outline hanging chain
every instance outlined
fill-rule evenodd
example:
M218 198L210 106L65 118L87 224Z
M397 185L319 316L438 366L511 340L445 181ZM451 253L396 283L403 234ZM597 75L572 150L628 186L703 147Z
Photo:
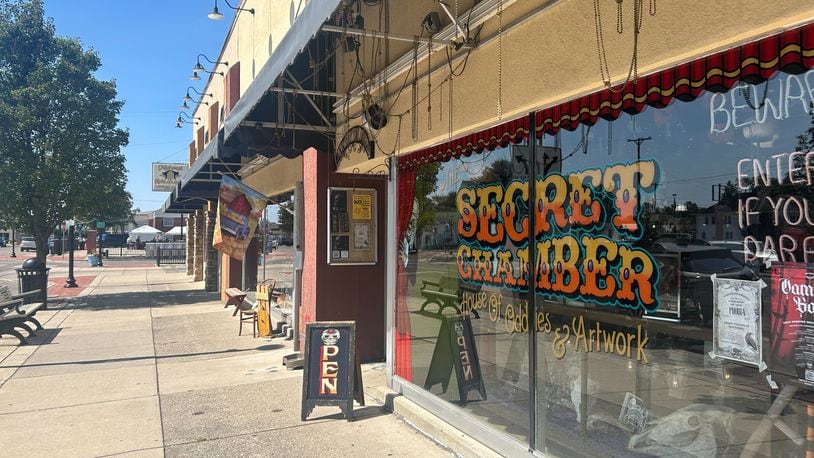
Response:
M449 101L448 116L448 134L450 139L452 138L453 126L453 95L454 77L451 77L449 81L448 96Z
M599 0L594 0L593 4L594 8L595 30L596 41L598 53L601 78L603 82L607 85L608 80L610 79L606 55L604 45L603 28L601 20Z
M763 93L761 101L757 107L752 103L749 87L748 85L740 85L740 91L747 104L751 109L755 110L763 108L765 106L769 83L768 78L765 82Z
M617 8L617 21L616 30L618 34L622 34L624 30L623 21L623 17L622 6L623 0L616 0Z
M650 0L649 5L649 12L650 16L655 16L656 14L656 0Z
M613 122L609 122L607 123L608 127L608 156L612 156L613 146Z
M605 87L614 92L621 92L629 82L638 80L638 47L639 35L641 30L643 15L643 0L633 0L634 7L633 48L632 55L627 77L618 90L614 90L611 86L611 77L606 53L603 33L599 0L594 0L593 5L594 9L595 29L600 71L601 78ZM617 32L620 32L619 24L621 21L621 8L622 0L617 0ZM655 0L651 0L651 13L655 15Z
M432 36L430 36L427 48L427 68L428 94L427 99L428 101L427 112L428 131L432 131L432 87L431 78L432 68L431 64L432 42Z
M498 18L498 66L497 64L498 72L498 86L497 109L497 113L498 119L502 119L502 43L503 39L502 28L503 0L499 0L498 5L498 10L497 14Z
M418 87L417 81L418 79L417 75L418 67L418 37L414 37L413 62L414 79L412 85L412 104L411 108L412 134L413 141L418 141L418 136L417 111L418 97L417 93Z

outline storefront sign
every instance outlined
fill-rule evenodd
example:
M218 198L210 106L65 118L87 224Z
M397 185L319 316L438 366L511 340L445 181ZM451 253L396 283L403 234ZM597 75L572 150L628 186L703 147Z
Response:
M377 255L376 232L376 191L372 189L350 188L329 188L328 195L329 209L328 222L329 226L328 259L328 264L375 264Z
M712 275L713 286L713 355L727 359L761 367L762 359L761 281L755 281L720 278Z
M447 391L453 368L455 369L460 402L466 404L469 391L478 391L483 401L487 398L474 339L474 335L469 317L465 315L443 316L437 341L424 386L428 390L433 386L440 383L442 387L442 393Z
M242 260L266 205L267 200L265 196L231 177L224 176L221 183L218 201L217 215L213 238L213 247L219 251L237 260Z
M314 322L306 324L306 331L301 418L303 422L317 405L339 406L347 420L352 420L354 398L364 407L364 399L360 364L356 356L355 321L338 321L336 322Z
M553 298L591 301L606 305L655 311L659 308L657 285L659 278L658 264L648 252L633 245L633 241L642 237L644 230L640 217L644 192L653 192L659 177L659 168L654 160L643 160L638 162L585 170L564 175L554 173L535 181L537 200L535 207L537 261L532 275L528 271L529 251L527 245L529 217L523 214L521 203L528 201L528 181L514 180L508 183L463 186L458 190L456 198L459 215L457 230L460 242L457 254L458 275L462 280L477 285L493 286L523 291L527 290L529 281L533 281L536 292ZM615 233L619 238L609 238L608 233Z
M803 264L772 264L772 295L770 367L775 379L789 379L794 382L814 388L814 271Z
M532 322L535 332L552 335L553 354L558 359L562 359L571 347L574 351L614 353L620 356L647 363L648 359L645 349L649 341L646 330L638 323L635 332L610 329L598 321L593 322L581 315L572 317L570 322L558 325L553 322L550 313L539 310L532 317ZM529 332L529 321L528 302L524 300L514 303L504 302L502 296L494 293L461 291L461 310L463 314L476 313L481 316L486 314L491 321L497 323L502 321L508 334Z
M188 167L188 165L183 163L152 163L152 191L161 192L170 192L174 190L177 183Z
M755 261L759 254L776 252L779 261L793 263L798 262L809 263L814 262L814 236L808 235L814 226L814 202L810 202L808 197L809 191L814 183L814 152L792 152L771 155L771 159L761 160L750 158L741 159L737 163L737 189L742 193L738 200L738 223L742 230L761 224L760 218L768 213L775 228L782 228L782 232L759 238L750 235L744 238L745 261ZM783 187L777 187L778 183L784 183Z

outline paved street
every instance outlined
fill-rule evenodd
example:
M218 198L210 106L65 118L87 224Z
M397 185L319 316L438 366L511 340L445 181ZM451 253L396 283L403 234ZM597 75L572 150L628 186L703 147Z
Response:
M266 339L238 336L238 323L212 293L203 292L202 284L191 282L181 266L161 267L113 260L103 268L92 268L78 262L76 276L86 281L76 296L57 288L49 292L55 306L37 315L46 327L25 346L18 346L15 338L0 338L0 421L3 425L3 456L102 456L124 454L139 456L317 456L323 454L381 456L450 456L450 452L387 411L370 395L385 383L383 364L366 365L363 369L367 406L355 408L356 422L343 421L336 408L317 408L307 422L300 422L301 371L286 371L281 358L291 352L291 343L280 338ZM64 277L66 266L60 261L49 262L54 277Z

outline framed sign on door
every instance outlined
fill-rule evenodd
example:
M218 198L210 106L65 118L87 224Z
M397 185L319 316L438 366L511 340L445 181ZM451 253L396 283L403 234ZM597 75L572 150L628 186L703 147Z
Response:
M377 256L377 231L376 190L365 188L328 188L328 252L327 263L334 265L355 265L376 264Z

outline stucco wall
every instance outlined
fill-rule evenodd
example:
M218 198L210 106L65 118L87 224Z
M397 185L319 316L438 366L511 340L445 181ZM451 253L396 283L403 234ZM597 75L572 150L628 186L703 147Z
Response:
M216 71L226 73L230 67L240 61L240 95L244 93L277 46L293 22L299 1L287 0L245 0L232 2L233 6L239 3L241 8L255 10L254 14L242 10L237 13L221 50L200 50L210 59L228 63L228 66L218 65ZM206 102L218 101L220 107L224 106L224 76L216 74L201 74L202 79L209 77L204 90L198 89L203 93L211 93L213 97L205 97ZM196 107L194 116L202 119L212 139L222 124L221 118L218 126L209 126L208 106L201 104ZM201 61L205 68L213 70L212 65L205 61ZM190 69L195 64L195 56L190 56ZM228 11L228 6L222 4L218 7L224 12ZM196 88L200 85L191 81ZM303 7L309 2L301 2ZM197 99L196 94L190 94Z
M302 174L302 157L300 156L293 159L287 159L280 157L273 159L268 166L259 168L256 173L243 177L242 182L267 196L274 196L286 192L292 191L297 181L301 180Z
M593 5L591 0L557 1L546 7L543 2L516 2L506 9L502 17L503 39L498 38L498 17L488 20L481 32L481 44L471 52L463 75L454 79L452 105L449 101L449 82L438 89L449 73L443 49L433 54L432 95L432 131L428 127L426 99L417 104L418 141L413 141L410 108L412 104L411 78L396 77L397 87L390 87L390 94L396 93L404 81L408 83L394 104L392 96L383 102L390 115L390 123L375 136L382 150L402 154L425 147L523 115L529 111L553 105L602 88ZM688 0L677 2L656 0L656 15L651 16L645 1L638 44L638 72L642 75L656 71L777 32L814 19L814 3L801 0L778 0L770 2L750 0L732 0L720 1ZM624 80L630 67L633 45L633 0L623 0L623 34L616 32L616 1L600 2L605 54L614 85ZM415 9L412 3L393 5L391 24L403 28L412 24L412 33L419 33L420 18L430 9L402 14L401 9ZM419 62L418 100L424 99L428 92L426 59ZM363 169L381 161L380 157L369 163L355 166ZM379 21L367 20L366 27L375 27ZM343 87L341 67L338 71L339 87ZM498 109L498 93L502 93L500 113ZM357 104L351 110L352 115L361 105ZM398 114L403 114L399 130ZM347 52L344 60L354 58Z

